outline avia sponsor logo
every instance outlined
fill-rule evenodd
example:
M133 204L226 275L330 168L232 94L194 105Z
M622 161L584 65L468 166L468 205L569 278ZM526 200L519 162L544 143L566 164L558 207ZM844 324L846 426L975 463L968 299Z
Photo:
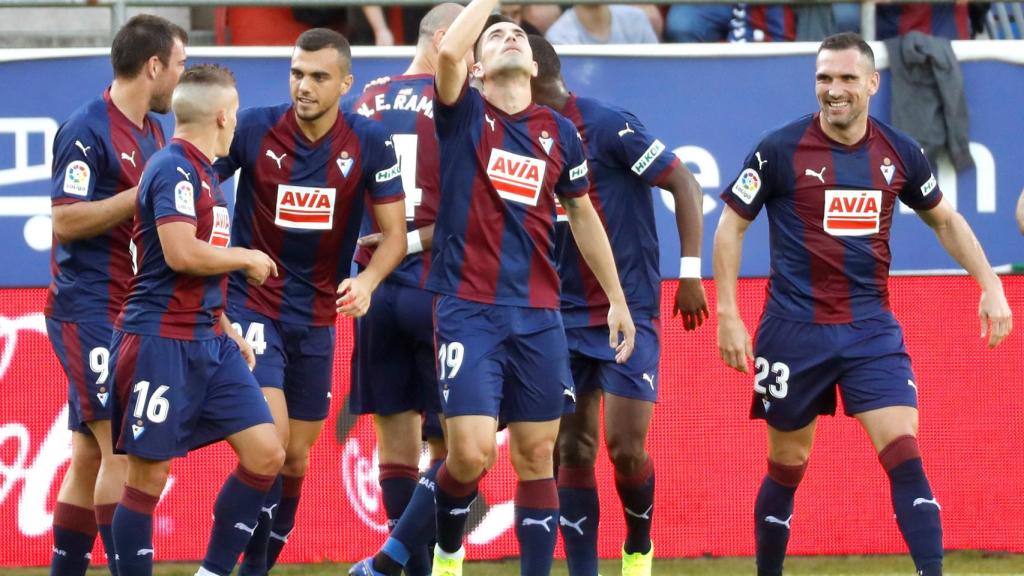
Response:
M645 171L649 168L661 153L665 150L665 146L661 141L656 139L632 166L631 169L636 175L643 175Z
M288 229L315 230L328 230L332 228L336 190L332 188L315 188L281 184L278 188L278 193L275 220L277 226Z
M209 240L210 244L217 247L228 247L230 239L230 219L228 209L222 206L212 206L212 217L213 221L212 226L211 236Z
M544 180L546 165L544 161L494 148L491 153L487 169L487 175L500 197L506 200L533 206L537 205Z
M834 236L862 236L874 234L879 231L879 223L881 208L882 192L877 190L826 190L823 221L824 230Z

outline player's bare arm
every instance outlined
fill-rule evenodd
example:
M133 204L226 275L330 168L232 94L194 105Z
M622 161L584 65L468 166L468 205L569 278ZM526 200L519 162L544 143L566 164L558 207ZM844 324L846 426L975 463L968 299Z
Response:
M981 337L988 335L988 346L993 349L1007 336L1012 328L1012 315L1000 279L992 269L982 248L966 220L943 198L933 209L918 211L918 215L932 228L945 250L977 281L982 290L979 306L979 316L981 323Z
M405 219L405 207L402 201L373 205L374 217L381 229L382 238L366 268L354 278L348 278L341 282L338 288L337 312L346 316L357 317L364 315L369 308L372 293L383 279L401 262L407 251L407 243Z
M1024 191L1023 189L1020 196L1019 196L1016 208L1016 221L1019 229L1022 234L1024 234Z
M419 252L428 252L432 250L432 243L435 224L428 225L411 231L407 234L408 242L407 256ZM383 233L377 232L360 237L357 241L357 245L365 247L378 247L383 239ZM415 241L411 237L414 233L418 241L418 250L414 250L413 246Z
M610 331L609 340L610 346L616 349L616 361L623 364L633 352L636 330L620 283L614 259L604 227L587 194L577 197L558 197L565 210L572 233L582 256L597 278L610 303L608 322Z
M157 229L165 259L169 267L179 273L200 276L211 276L240 270L244 270L250 283L260 286L269 276L278 277L276 263L267 255L260 251L234 247L228 248L219 248L195 238L196 227L188 222L170 222L159 225Z
M721 358L729 367L744 373L749 373L749 361L753 359L752 340L740 316L736 299L737 282L741 259L743 238L750 223L726 205L723 210L714 238L713 255L713 271L717 293L718 345Z
M472 49L488 18L498 5L497 0L472 0L453 22L444 36L438 49L438 65L435 77L435 96L443 103L449 105L456 101L465 83L468 72L465 60L466 54Z
M136 186L103 200L58 205L52 207L52 219L53 231L59 243L65 243L94 237L109 231L134 215L138 187Z
M679 237L682 258L696 258L698 266L697 274L686 277L682 273L678 283L672 315L681 315L684 329L689 331L701 326L709 314L705 292L699 274L699 260L701 253L703 230L703 220L702 205L703 191L691 172L681 164L669 172L659 185L670 192L674 199L676 223Z
M254 351L252 347L244 338L241 333L235 330L231 322L226 313L222 313L220 317L219 323L225 334L235 342L238 346L242 356L251 371L255 366L256 360Z

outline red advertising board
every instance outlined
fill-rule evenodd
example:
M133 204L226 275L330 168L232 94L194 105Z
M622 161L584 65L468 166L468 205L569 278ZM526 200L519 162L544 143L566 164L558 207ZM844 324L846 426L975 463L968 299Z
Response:
M933 489L942 507L946 548L1024 551L1024 454L1018 434L1024 407L1023 339L1018 330L996 350L986 350L976 317L978 289L968 277L900 278L891 280L893 306L904 327L918 382L921 406L920 443ZM654 538L663 556L746 555L753 554L753 498L765 468L764 425L747 420L753 378L726 369L717 356L714 319L696 333L686 333L670 315L673 284L664 285L661 397L650 436L650 450L658 472ZM66 382L49 345L41 312L45 293L41 288L0 290L0 535L0 566L43 565L49 562L51 515L59 482L68 461L70 434L66 429ZM376 549L386 534L376 477L377 466L371 421L347 415L348 369L352 345L350 323L340 321L332 413L313 454L296 527L281 561L355 560ZM897 553L905 550L889 502L887 482L868 441L853 418L822 419L806 479L798 492L790 551L799 554ZM217 489L234 464L226 445L205 448L177 462L155 518L155 544L157 560L193 560L202 557ZM467 536L470 558L497 558L518 555L512 525L513 475L504 445L497 467L486 476ZM625 531L607 459L603 454L598 471L602 509L601 555L616 557ZM741 280L741 311L752 330L764 300L764 280ZM1005 277L1008 298L1019 314L1024 295L1024 277Z

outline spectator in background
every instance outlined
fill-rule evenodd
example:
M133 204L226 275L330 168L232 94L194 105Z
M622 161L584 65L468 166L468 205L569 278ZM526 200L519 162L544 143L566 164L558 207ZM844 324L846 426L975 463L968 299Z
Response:
M355 45L394 45L395 38L380 6L346 7L319 7L235 6L226 8L226 24L229 34L226 43L237 46L254 45L293 45L299 35L307 30L318 27L330 28L345 35Z
M704 42L729 41L733 42L794 41L819 41L837 31L836 11L832 6L815 4L791 6L737 3L732 5L682 4L673 5L669 11L666 24L665 37L667 42ZM851 25L849 14L839 11L847 28ZM853 16L853 24L859 28L858 16ZM859 7L853 5L854 10L859 14Z
M562 14L561 8L555 4L522 5L518 4L503 4L500 9L501 14L517 24L529 34L543 35Z
M553 44L619 44L658 43L658 38L645 12L638 7L617 5L576 5L564 13L548 30L545 35L547 40Z
M877 6L876 19L876 31L878 41L915 31L952 40L971 38L971 25L967 0L958 0L954 3L937 3L905 4L881 3Z

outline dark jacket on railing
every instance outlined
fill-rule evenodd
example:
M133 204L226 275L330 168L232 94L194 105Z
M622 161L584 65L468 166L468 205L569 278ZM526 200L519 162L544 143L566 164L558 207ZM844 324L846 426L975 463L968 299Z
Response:
M885 44L888 54L892 81L891 120L894 126L908 133L920 143L934 167L938 153L944 148L948 151L953 165L958 172L974 166L970 155L968 134L969 120L961 70L949 40L930 36L919 32L911 32L905 35L887 40Z

